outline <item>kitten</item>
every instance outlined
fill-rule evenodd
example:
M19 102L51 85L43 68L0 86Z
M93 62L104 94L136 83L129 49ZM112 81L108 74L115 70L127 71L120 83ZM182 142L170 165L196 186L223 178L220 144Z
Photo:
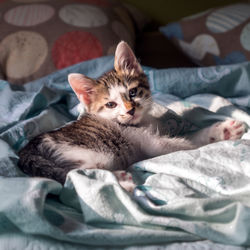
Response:
M92 169L96 168L113 171L122 186L130 192L134 187L131 176L124 171L132 164L139 161L180 150L189 150L208 143L221 140L239 138L244 132L244 124L233 120L217 123L211 127L202 130L195 134L188 140L184 138L171 138L154 133L151 125L155 122L148 114L151 107L152 101L148 80L141 67L129 46L124 42L119 42L115 54L114 69L95 80L80 74L70 74L68 78L70 84L80 102L85 106L86 114L77 120L57 130L39 135L29 142L19 153L20 159L18 165L27 175L45 177L54 179L63 184L69 171L76 168Z

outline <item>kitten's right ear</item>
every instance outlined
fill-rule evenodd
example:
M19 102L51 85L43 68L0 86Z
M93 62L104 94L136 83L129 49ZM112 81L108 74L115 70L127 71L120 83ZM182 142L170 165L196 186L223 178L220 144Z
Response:
M68 75L68 80L70 85L74 91L78 98L80 102L84 104L88 107L90 105L91 101L91 97L93 94L95 90L95 84L93 80L89 78L84 75L76 73L73 73Z

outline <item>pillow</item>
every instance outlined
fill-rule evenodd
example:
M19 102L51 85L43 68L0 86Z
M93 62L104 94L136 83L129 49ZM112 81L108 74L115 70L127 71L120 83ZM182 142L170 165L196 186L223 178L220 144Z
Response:
M196 63L202 66L219 65L237 63L250 60L250 4L244 3L237 4L231 5L221 8L211 9L193 16L185 18L175 23L171 23L165 26L160 27L160 31Z
M135 33L133 21L130 14L125 7L117 1L109 0L16 0L10 1L4 0L0 1L0 78L4 79L16 84L22 84L36 79L58 70L79 62L114 53L117 43L121 40L127 41L129 45L133 47L135 39Z

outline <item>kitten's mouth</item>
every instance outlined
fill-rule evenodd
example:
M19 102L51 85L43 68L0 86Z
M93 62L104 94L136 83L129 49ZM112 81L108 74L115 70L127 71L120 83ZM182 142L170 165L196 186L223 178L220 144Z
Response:
M121 124L126 125L135 125L135 126L139 124L141 121L144 115L144 111L142 110L136 110L136 112L132 115L127 115L129 114L123 115L121 115L117 117L117 121Z
M141 118L142 117L138 115L135 115L131 116L126 119L118 119L118 121L120 124L127 125L136 125L140 122Z

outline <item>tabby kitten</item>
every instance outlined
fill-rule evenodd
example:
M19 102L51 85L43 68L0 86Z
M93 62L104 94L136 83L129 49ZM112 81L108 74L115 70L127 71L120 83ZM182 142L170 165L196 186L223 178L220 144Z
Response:
M129 46L124 42L120 42L117 47L115 54L114 69L95 80L81 74L70 74L68 80L79 100L85 106L86 112L80 119L56 130L39 135L29 142L19 153L20 159L18 165L27 175L45 177L54 179L63 184L69 171L76 168L91 169L97 168L113 171L122 186L130 192L133 188L130 176L124 172L131 164L145 159L180 150L187 150L208 143L212 140L216 141L224 139L232 139L235 134L241 137L242 124L232 120L226 127L222 122L211 128L205 129L192 136L193 143L183 138L170 138L166 136L160 136L152 132L153 130L147 125L151 120L148 114L152 101L149 85L147 78ZM227 138L222 137L226 134ZM212 132L213 136L209 137Z

